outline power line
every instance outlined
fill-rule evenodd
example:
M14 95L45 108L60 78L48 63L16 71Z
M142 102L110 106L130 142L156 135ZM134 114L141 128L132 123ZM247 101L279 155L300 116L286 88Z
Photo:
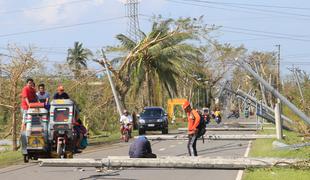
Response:
M276 13L274 14L289 15L302 17L306 17L309 18L310 16L310 15L294 13L279 11L270 10L266 9L262 9L246 7L238 5L233 5L233 3L228 4L224 3L219 3L219 2L217 3L208 1L194 0L180 0L183 1L189 2L188 1L201 3L212 4L217 4L221 6L231 7L236 8L251 10L263 12Z
M204 5L209 3L204 2L204 3L193 0L178 0L180 1L172 0L165 0L167 1L176 3L181 4L185 4L194 6L211 8L215 9L219 9L228 11L232 12L230 11L237 9L243 9L236 12L243 12L253 14L253 11L256 11L256 13L265 14L277 14L290 17L300 17L297 19L301 19L302 16L303 18L304 19L309 19L310 17L310 15L293 13L279 11L275 11L263 9L253 8L249 7L245 7L233 5L226 5L212 4L216 6L220 6L229 7L227 8L223 8L206 5ZM195 4L190 2L200 3L199 4Z
M275 35L262 34L250 32L239 31L233 30L219 30L221 31L233 33L242 34L250 35L252 36L267 37L278 39L293 40L295 41L310 42L310 39L292 38L294 37L277 36Z
M62 25L39 29L26 31L12 33L4 34L0 34L0 38L14 36L18 35L27 34L38 32L42 32L47 31L61 29L71 28L73 27L87 25L92 24L106 22L121 19L125 18L124 16L120 16L120 17L109 18L105 19L100 19L92 21L85 22L81 23L79 23L68 25Z
M310 40L310 39L298 38L301 37L306 37L306 35L300 35L281 33L277 32L265 31L251 29L235 27L227 26L219 26L223 28L222 30L220 28L220 31L233 32L231 33L246 34L256 36L272 38L279 39L287 39L299 41L304 41L309 42ZM152 16L144 14L141 14L141 16L149 17L153 17ZM224 30L227 29L229 30ZM256 38L255 40L257 40ZM244 31L246 32L243 32Z
M266 34L275 35L287 36L296 37L307 37L307 35L300 35L290 34L275 32L266 31L256 30L244 28L235 27L227 26L223 26L221 27L232 29L247 31L254 32L262 33Z
M287 6L278 6L272 5L256 4L240 3L234 3L220 2L210 1L194 0L183 0L186 1L191 1L207 3L214 4L218 4L235 5L244 6L257 7L274 8L283 9L287 9L304 10L310 10L310 8L299 7Z
M0 11L0 14L6 14L21 13L21 12L37 10L48 8L54 7L58 7L64 5L74 4L86 2L90 1L94 1L92 0L76 0L67 2L51 4L50 5L34 7L25 9L8 10L6 11Z
M203 7L215 9L223 10L231 12L232 9L224 8L217 7L213 6L198 4L195 4L182 1L184 2L182 2L174 0L165 0L167 1L178 4L187 5L189 5L199 7ZM241 10L237 12L252 13L252 11L251 11ZM262 12L261 14L263 14Z

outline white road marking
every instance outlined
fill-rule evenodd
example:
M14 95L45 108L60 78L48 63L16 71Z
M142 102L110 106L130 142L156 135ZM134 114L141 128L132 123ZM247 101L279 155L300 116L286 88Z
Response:
M180 142L177 143L179 144L183 144L185 142L182 141Z
M172 148L176 146L175 145L171 145L168 147Z
M248 157L251 145L252 141L249 141L247 148L245 152L244 157ZM237 176L235 180L242 180L242 175L243 177L244 170L239 170Z
M160 149L159 150L159 151L163 151L167 148L162 148Z

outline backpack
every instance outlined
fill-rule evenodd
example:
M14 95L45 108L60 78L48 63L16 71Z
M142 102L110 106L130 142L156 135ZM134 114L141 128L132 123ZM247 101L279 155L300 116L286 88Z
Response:
M204 119L203 115L200 115L200 121L197 127L198 130L197 134L197 138L198 138L202 137L203 141L204 144L204 135L206 132L206 123Z

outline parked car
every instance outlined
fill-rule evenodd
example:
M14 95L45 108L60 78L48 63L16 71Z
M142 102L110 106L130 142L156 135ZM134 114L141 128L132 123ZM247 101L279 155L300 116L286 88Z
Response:
M139 135L145 134L145 131L162 131L162 134L168 134L168 121L167 114L163 108L161 107L145 107L143 111L140 113L139 118Z

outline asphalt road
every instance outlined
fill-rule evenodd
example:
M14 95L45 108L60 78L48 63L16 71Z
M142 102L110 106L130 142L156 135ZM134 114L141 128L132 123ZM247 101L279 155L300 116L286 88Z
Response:
M40 167L35 162L34 161L28 164L22 164L0 169L0 180L47 180L64 179L68 180L87 179L122 179L126 180L133 179L163 180L167 179L172 180L172 179L183 180L210 179L231 180L235 180L237 176L238 170L219 170L185 169L171 169L131 168L110 170L103 172L96 172L95 168L85 168L81 169L77 168ZM198 155L201 156L207 156L211 157L218 156L243 157L249 143L248 141L240 141L236 140L232 141L220 140L207 140L203 145L202 141L198 141L197 145ZM111 145L106 145L94 148L95 147L90 148L87 152L77 155L76 158L94 158L99 159L108 156L123 156L128 155L128 150L131 142L127 143L118 143ZM153 152L159 156L187 156L187 141L181 140L170 140L168 141L151 141ZM212 134L249 134L255 132L206 132Z

